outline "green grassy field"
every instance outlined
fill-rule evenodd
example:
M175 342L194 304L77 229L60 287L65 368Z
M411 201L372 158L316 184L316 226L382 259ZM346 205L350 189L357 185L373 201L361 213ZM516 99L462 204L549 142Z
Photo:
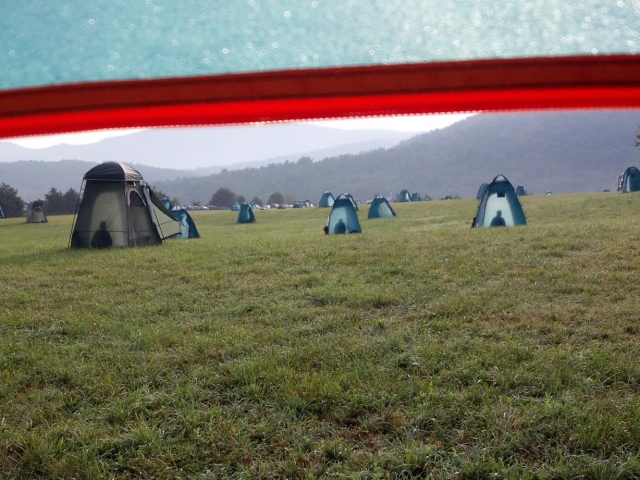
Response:
M640 319L638 301L640 274L640 195L601 194L532 196L523 199L530 226L507 229L469 229L477 201L467 200L394 204L398 218L366 220L366 205L361 210L362 235L326 236L321 232L329 209L304 209L256 212L257 224L238 225L232 212L196 212L193 216L203 238L147 248L81 251L67 249L71 217L50 217L49 224L27 225L22 218L0 220L0 476L7 478L428 478L640 478Z

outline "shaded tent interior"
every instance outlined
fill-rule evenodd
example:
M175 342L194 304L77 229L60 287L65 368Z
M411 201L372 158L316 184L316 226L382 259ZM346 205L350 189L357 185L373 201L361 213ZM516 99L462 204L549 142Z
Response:
M526 225L526 218L524 211L513 186L503 175L498 175L488 185L479 204L473 226L480 227L513 226Z
M91 169L84 175L79 204L75 213L70 242L70 247L77 248L132 247L161 244L163 240L181 232L180 226L171 213L144 181L142 175L135 169L125 163L106 162Z
M333 234L361 233L361 226L357 215L356 208L352 198L349 194L341 194L335 201L328 219L327 225L328 229L327 234Z
M186 209L179 205L172 205L169 199L163 197L162 201L163 205L169 210L175 220L179 223L180 227L181 233L173 235L168 238L175 239L179 239L200 238L200 236L194 221Z
M401 202L409 202L411 201L411 197L409 191L405 189L403 189L400 193L398 197L398 201Z
M27 210L26 223L43 223L48 221L47 218L44 205L44 201L40 200L30 202L27 206Z
M629 166L622 175L622 177L619 186L620 193L628 193L638 191L640 191L640 170L634 166Z
M252 209L248 203L243 203L240 208L237 218L237 223L252 223L256 221L254 214Z
M386 198L381 196L376 196L371 203L368 215L368 219L377 218L395 217L396 214Z

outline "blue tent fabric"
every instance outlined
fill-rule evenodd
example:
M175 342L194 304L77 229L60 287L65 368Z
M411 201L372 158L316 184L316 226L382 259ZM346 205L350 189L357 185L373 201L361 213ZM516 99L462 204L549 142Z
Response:
M343 196L348 198L352 203L356 211L359 210L358 204L354 198L350 193L344 193L337 198L339 198ZM334 200L334 204L335 206L335 202Z
M331 192L325 191L322 195L318 205L321 208L328 208L332 207L334 202L334 198Z
M410 202L411 200L411 198L408 190L404 189L400 192L400 194L398 198L399 202Z
M200 236L194 221L186 209L178 205L173 205L168 198L164 197L162 200L162 204L169 210L173 217L179 224L181 232L168 237L171 239L179 239L200 238Z
M416 192L412 194L410 199L412 202L421 201L422 199L419 193Z
M0 206L0 219L1 219L5 218L2 208Z
M523 185L518 185L516 188L515 192L517 196L527 196L528 194L527 190L526 189Z
M476 195L476 199L479 200L481 200L489 184L487 183L482 183L480 186Z
M170 211L174 219L179 223L181 232L180 234L176 234L170 237L172 239L181 239L200 238L200 236L194 221L186 209L180 206L176 205Z
M621 184L619 189L620 193L628 193L638 191L640 191L640 170L634 166L629 166L625 171L622 176Z
M474 220L473 227L484 227L515 226L527 224L526 217L524 211L513 186L503 175L497 175L487 187L479 204L476 216Z
M231 207L231 211L239 211L241 210L241 206L238 202Z
M396 214L386 198L381 196L376 196L372 202L369 210L368 217L370 219L374 218L378 218L395 217Z
M252 223L256 221L253 211L250 206L246 202L240 206L240 208L237 219L237 223Z
M327 233L331 235L334 234L361 233L361 226L357 215L356 208L352 198L347 194L342 194L335 201L328 219L327 225L328 229Z

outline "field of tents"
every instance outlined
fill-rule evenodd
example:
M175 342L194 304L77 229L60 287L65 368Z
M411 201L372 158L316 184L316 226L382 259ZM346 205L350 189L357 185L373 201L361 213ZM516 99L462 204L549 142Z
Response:
M369 204L358 206L361 235L324 235L329 208L255 211L256 223L239 224L237 211L191 211L201 237L142 248L68 249L73 216L49 216L47 223L26 224L24 218L0 219L0 413L0 475L4 477L116 478L317 478L321 477L378 478L486 478L497 472L499 478L637 478L640 474L640 381L638 299L640 280L640 227L637 220L640 194L601 193L521 197L528 225L511 228L470 228L479 200L392 203L396 217L368 219Z

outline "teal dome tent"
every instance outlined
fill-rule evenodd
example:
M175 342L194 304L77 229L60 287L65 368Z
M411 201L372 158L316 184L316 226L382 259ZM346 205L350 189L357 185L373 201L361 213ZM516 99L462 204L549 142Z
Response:
M479 227L515 226L527 224L525 215L521 204L511 183L502 175L498 175L494 179L487 187L480 202L474 222L473 227Z
M334 198L331 192L327 191L323 193L318 205L319 207L323 208L332 207L334 202Z
M328 229L327 233L331 235L334 234L361 233L361 228L354 203L349 194L342 194L335 201L328 219L327 225Z
M256 222L256 220L252 209L248 203L243 203L240 208L237 218L237 223L252 223Z
M411 198L408 190L404 189L399 193L398 200L400 202L410 202L411 200Z
M638 191L640 190L640 170L634 166L629 166L625 171L622 176L619 189L620 193L628 193Z
M368 219L376 218L395 217L396 214L386 198L381 196L376 196L373 200L370 207L368 215Z

